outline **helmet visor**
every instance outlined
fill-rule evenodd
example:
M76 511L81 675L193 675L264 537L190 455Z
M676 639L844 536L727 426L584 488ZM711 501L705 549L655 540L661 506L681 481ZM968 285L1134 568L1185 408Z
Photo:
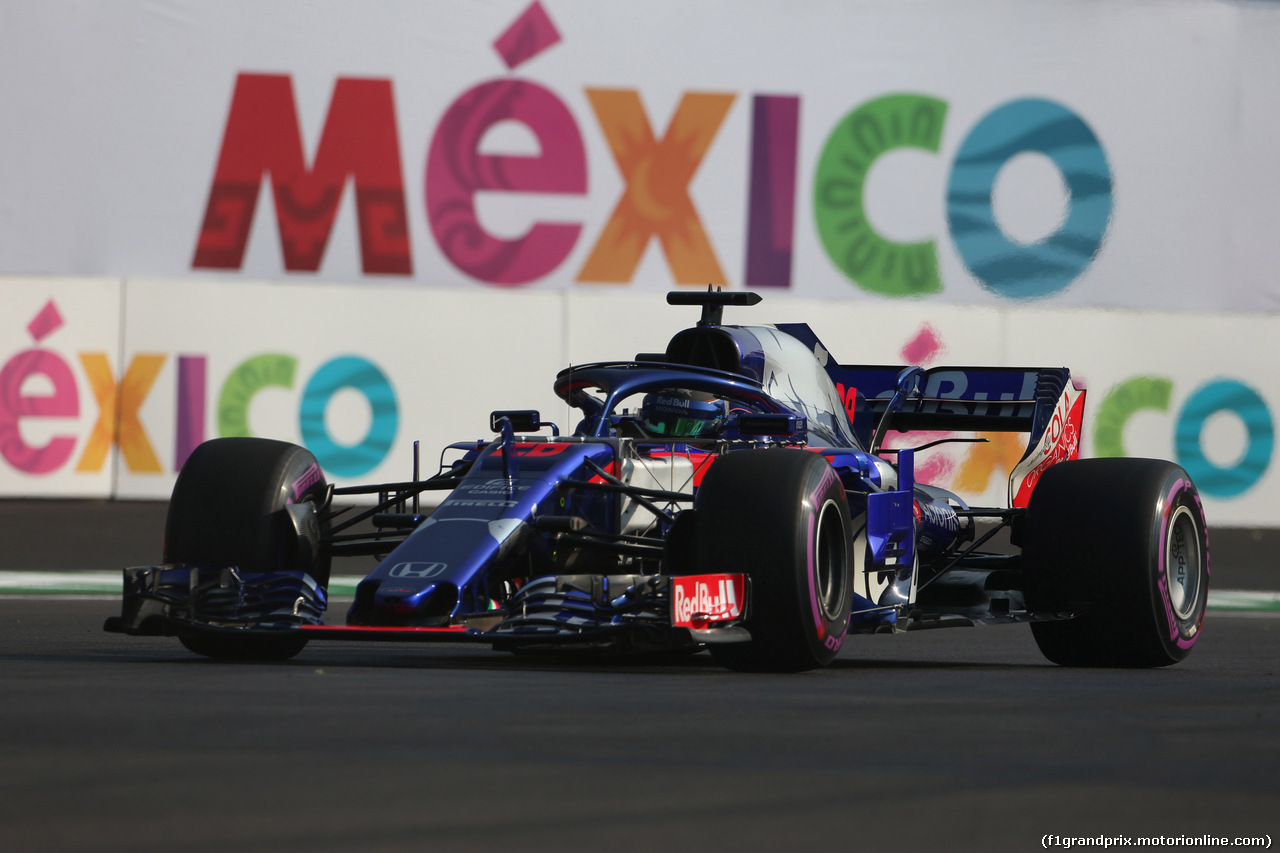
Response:
M713 436L722 428L725 420L723 402L713 399L695 399L686 394L674 393L657 393L648 396L642 409L642 418L647 431L655 435L690 438Z

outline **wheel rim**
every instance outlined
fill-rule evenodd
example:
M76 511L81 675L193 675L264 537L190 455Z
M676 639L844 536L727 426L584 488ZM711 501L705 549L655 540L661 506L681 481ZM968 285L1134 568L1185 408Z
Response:
M847 561L842 508L834 501L828 500L822 506L816 528L816 538L814 559L815 585L818 602L827 619L837 619L840 615L844 589L844 577Z
M1195 517L1188 507L1179 505L1170 521L1165 548L1165 574L1167 579L1169 599L1178 620L1186 620L1194 614L1198 602L1203 563Z

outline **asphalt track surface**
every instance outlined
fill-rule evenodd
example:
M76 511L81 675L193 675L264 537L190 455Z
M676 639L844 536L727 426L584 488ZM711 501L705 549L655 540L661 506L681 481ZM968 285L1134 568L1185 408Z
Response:
M1280 835L1280 618L1213 613L1191 658L1172 668L1145 671L1064 669L1044 662L1024 625L852 638L832 668L799 675L742 675L719 670L705 654L672 662L623 665L512 656L469 645L380 645L317 641L286 663L226 664L193 657L171 639L105 635L101 622L119 609L113 599L0 598L0 847L7 851L556 850L698 850L859 849L892 845L905 849L1028 850L1046 837L1267 837ZM92 541L88 551L55 568L103 567ZM22 546L9 528L4 569ZM66 542L55 531L51 539L28 522L22 534Z

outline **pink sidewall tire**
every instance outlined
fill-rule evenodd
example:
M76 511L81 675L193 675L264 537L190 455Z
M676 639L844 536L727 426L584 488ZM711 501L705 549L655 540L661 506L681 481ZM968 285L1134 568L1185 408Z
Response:
M1040 649L1049 660L1067 666L1118 667L1154 667L1170 665L1187 658L1203 629L1210 575L1207 527L1199 494L1187 473L1173 462L1149 459L1108 458L1064 462L1045 472L1028 504L1022 563L1029 609L1043 614L1079 613L1069 621L1033 621L1031 630Z
M696 548L698 572L746 573L750 580L750 603L745 626L753 636L749 643L714 645L710 650L719 663L737 671L801 671L827 665L838 655L847 634L852 597L852 541L850 515L844 489L833 468L818 454L793 448L733 452L714 462L698 490Z

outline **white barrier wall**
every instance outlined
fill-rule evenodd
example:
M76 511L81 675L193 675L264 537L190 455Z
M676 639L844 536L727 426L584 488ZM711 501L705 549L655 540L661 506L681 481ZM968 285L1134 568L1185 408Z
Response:
M262 435L304 444L317 455L332 480L349 483L408 478L414 440L420 440L424 468L431 471L444 444L487 437L488 412L496 408L537 408L570 431L575 420L550 390L556 372L571 363L631 358L638 352L661 351L672 334L696 320L696 309L669 307L660 295L566 291L499 292L228 282L0 279L3 304L13 307L0 332L0 496L166 497L183 459L199 440L222 435ZM756 308L727 309L726 323L808 322L839 361L865 363L1068 366L1088 390L1084 454L1156 456L1180 461L1199 483L1212 522L1231 525L1273 525L1280 484L1273 461L1280 378L1274 363L1245 356L1280 337L1280 317L1060 309L1020 309L769 299ZM1026 438L992 434L990 445L942 447L920 455L920 477L997 505Z
M210 4L193 0L89 0L76 4L15 4L0 27L0 368L0 494L161 496L195 440L247 431L308 443L337 478L402 478L414 437L429 455L443 442L481 435L493 406L555 408L549 381L564 364L652 351L689 320L661 304L663 291L712 283L766 294L760 320L808 320L842 360L1069 364L1091 387L1087 451L1174 457L1193 471L1219 523L1277 525L1273 456L1280 304L1280 87L1280 4L1221 0L1080 0L1070 3L835 0L656 2L625 5L568 0L385 0L373 3ZM938 478L998 499L1008 439L977 448L969 460L942 448L921 461Z

